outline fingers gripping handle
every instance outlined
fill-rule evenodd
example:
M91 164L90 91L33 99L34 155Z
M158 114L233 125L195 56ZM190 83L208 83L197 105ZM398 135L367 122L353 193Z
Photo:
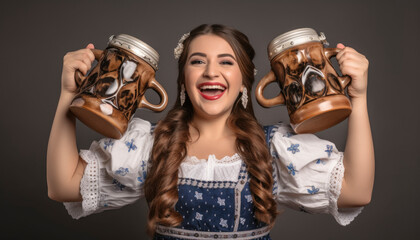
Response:
M162 86L153 78L150 82L149 81L148 87L156 91L160 97L161 100L159 104L157 105L152 104L148 101L146 99L144 95L139 103L138 108L143 108L143 107L151 110L157 112L163 111L166 107L168 102L168 97L166 92Z
M277 80L275 75L273 71L271 71L263 77L258 84L256 90L256 98L259 104L264 107L271 107L276 105L285 104L285 101L283 93L281 92L275 97L270 99L266 99L263 95L263 92L266 86L271 83L276 81Z
M341 50L342 49L336 48L325 48L325 52L324 53L327 58L328 59L330 60L331 58L336 56ZM345 76L338 76L338 78L342 88L344 89L350 82L351 81L351 77L347 75L343 75Z
M76 70L75 73L75 80L77 89L81 89L80 88L85 80L86 80L86 77L78 70ZM96 60L99 61L103 53L103 51L98 49L90 49L93 53L94 55Z

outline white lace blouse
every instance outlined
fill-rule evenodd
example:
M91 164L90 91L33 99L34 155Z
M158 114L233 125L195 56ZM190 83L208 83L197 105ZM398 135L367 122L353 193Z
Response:
M347 225L361 212L362 208L354 208L338 209L337 204L344 172L343 159L343 154L337 150L334 144L328 141L320 139L312 134L295 134L288 124L280 124L271 127L272 131L265 134L271 135L269 144L271 153L273 155L274 179L273 193L278 204L301 211L312 213L330 213L340 225ZM93 142L89 150L82 150L79 155L88 163L81 181L80 190L83 198L83 202L68 202L64 204L70 215L75 219L106 210L119 208L134 202L144 196L143 189L144 180L147 174L147 166L153 143L153 137L151 133L151 123L135 117L129 124L127 131L121 139L117 140L107 138ZM243 161L238 154L217 159L214 155L209 155L207 159L199 159L192 156L185 159L182 163L178 173L180 179L194 179L204 181L237 181Z

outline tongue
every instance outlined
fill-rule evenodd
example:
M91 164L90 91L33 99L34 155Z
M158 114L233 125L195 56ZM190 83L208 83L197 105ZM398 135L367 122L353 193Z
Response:
M221 94L223 91L222 91L218 89L208 89L206 90L202 90L202 93L206 95L213 96Z

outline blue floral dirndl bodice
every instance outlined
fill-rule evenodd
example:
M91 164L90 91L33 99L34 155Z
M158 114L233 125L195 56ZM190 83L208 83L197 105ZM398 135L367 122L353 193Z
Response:
M269 239L269 229L266 224L259 221L255 218L253 201L249 185L249 176L247 172L245 163L242 163L240 172L237 181L206 181L184 178L179 179L178 184L179 199L175 207L177 211L182 215L183 219L181 226L175 228L158 226L154 239L165 240L192 239Z

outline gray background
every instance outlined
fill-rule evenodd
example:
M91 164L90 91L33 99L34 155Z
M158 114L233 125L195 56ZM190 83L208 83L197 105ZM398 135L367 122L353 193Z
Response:
M220 23L234 27L248 35L257 53L255 60L259 80L269 69L266 48L268 42L281 33L300 27L311 27L326 34L328 40L332 46L340 42L353 47L367 56L370 61L369 80L369 111L375 145L376 163L376 178L372 201L355 221L347 227L341 227L329 215L311 215L289 210L279 217L271 234L274 239L414 239L420 234L418 225L419 201L419 103L418 96L419 80L420 7L415 1L241 1L15 1L3 2L0 9L1 83L1 141L0 210L2 221L0 235L11 239L41 237L48 239L56 238L65 239L145 239L145 229L147 206L144 200L118 210L105 212L78 220L72 220L61 204L47 198L46 171L46 153L49 134L59 95L62 58L66 52L82 48L92 41L98 49L106 47L108 37L113 34L126 33L137 37L153 46L161 55L157 78L168 92L171 106L175 98L176 62L173 57L173 49L182 34L203 23ZM289 121L284 105L265 110L253 100L257 116L262 124L270 124L280 121ZM334 141L339 149L344 150L347 126L345 122L318 134L321 137ZM78 122L77 136L79 148L87 148L93 140L101 137ZM138 110L136 116L155 122L164 116L167 111L159 114L144 110ZM153 103L158 101L157 95L151 91L147 94ZM274 84L266 96L274 96L278 89Z

